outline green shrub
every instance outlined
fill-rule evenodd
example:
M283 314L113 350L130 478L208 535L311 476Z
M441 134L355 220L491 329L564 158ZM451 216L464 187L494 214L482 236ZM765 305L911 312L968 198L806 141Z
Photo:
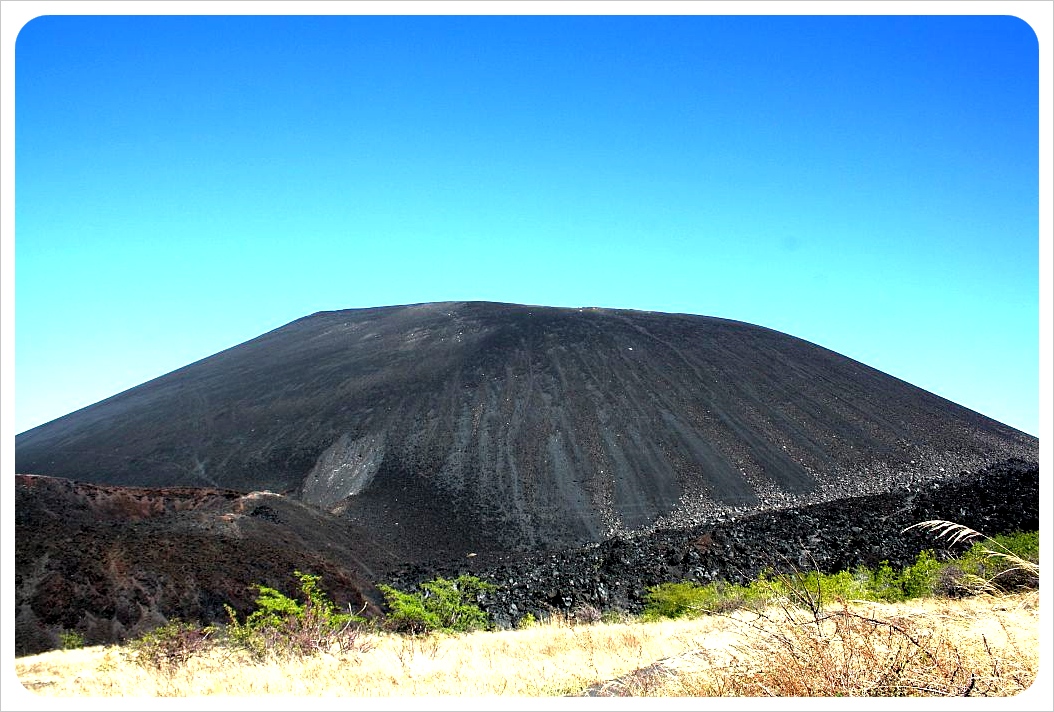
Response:
M537 625L538 623L536 616L531 612L527 612L517 620L516 627L519 629L526 629Z
M900 583L905 599L927 597L933 595L941 571L945 566L936 559L932 551L927 550L921 552L918 556L915 563L903 569L899 577Z
M773 582L763 578L747 586L721 581L703 585L690 582L664 583L649 588L645 596L645 609L642 617L646 620L666 618L694 617L710 613L719 613L744 608L755 608L767 604L773 594Z
M70 650L80 648L84 646L84 636L80 633L74 630L64 630L59 633L60 646L62 650Z
M856 597L861 599L891 602L899 602L914 598L933 596L941 585L941 580L945 570L949 564L938 561L931 550L926 550L919 553L914 563L899 571L894 571L887 561L882 561L875 570L858 569L857 580L863 581L864 585Z
M236 613L230 606L226 606L229 622L226 631L228 640L259 658L274 655L281 657L302 656L331 650L335 646L342 652L367 649L368 644L361 638L366 620L352 613L341 613L320 588L320 576L295 571L295 576L299 579L303 602L298 601L273 588L257 584L256 610L249 614L244 623L239 623Z
M774 602L783 601L799 607L812 608L823 606L837 601L866 600L897 602L913 598L934 595L947 565L939 562L931 551L922 551L913 564L900 571L894 570L886 560L873 570L861 567L854 572L844 571L832 574L824 574L817 571L781 573L765 571L753 582L745 586L721 581L704 585L689 582L665 583L649 588L645 598L644 619L651 620L727 612L746 608L760 610Z
M899 578L899 572L894 571L888 561L883 560L877 568L868 572L868 579L866 585L867 599L889 602L898 602L905 600L904 591Z
M797 606L810 608L816 605L825 605L835 601L844 601L868 598L868 584L870 573L865 570L854 573L844 571L833 574L823 574L817 571L803 572L796 571L777 575L770 573L764 575L749 588L767 591L768 596L755 595L755 608L759 603L764 605L776 599L788 601Z
M995 593L1024 588L1037 588L1039 583L1038 549L1039 545L1038 532L1020 532L989 537L967 526L946 520L928 520L911 526L903 530L920 529L934 533L939 538L944 538L953 544L973 542L970 549L941 573L941 587L971 594L980 592ZM948 575L953 566L954 575Z
M1011 554L1023 560L1035 563L1039 562L1039 531L1021 532L1005 535L997 535L991 538L996 547L1003 547Z
M677 618L700 614L705 611L701 601L703 597L699 586L690 582L671 582L649 587L644 597L645 607L643 616L644 620L653 620L663 618Z
M377 587L385 597L388 609L386 620L388 627L400 632L419 633L440 629L441 625L438 613L426 605L423 593L406 593L380 583Z
M708 586L714 588L714 594L710 609L715 612L726 612L745 608L757 610L769 605L773 597L773 592L766 579L762 578L747 585L742 585L723 582L717 582Z
M457 579L449 580L441 577L419 584L417 592L404 592L383 584L377 586L385 597L388 610L385 621L391 629L412 634L431 631L448 632L461 632L490 628L489 616L476 603L484 595L495 590L495 586L470 575L460 575Z

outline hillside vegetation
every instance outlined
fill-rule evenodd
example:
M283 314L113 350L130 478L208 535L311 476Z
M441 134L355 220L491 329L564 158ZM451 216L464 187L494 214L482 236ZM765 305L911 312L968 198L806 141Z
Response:
M906 603L853 605L829 609L816 621L806 614L779 609L643 622L573 624L561 619L519 630L409 636L379 632L366 635L357 649L315 654L299 658L256 658L216 647L169 669L138 664L127 648L114 646L51 652L15 660L17 673L24 687L42 696L152 697L214 695L275 695L363 697L422 696L550 696L573 695L653 696L1017 695L1033 684L1039 669L1038 592L961 599L919 599Z

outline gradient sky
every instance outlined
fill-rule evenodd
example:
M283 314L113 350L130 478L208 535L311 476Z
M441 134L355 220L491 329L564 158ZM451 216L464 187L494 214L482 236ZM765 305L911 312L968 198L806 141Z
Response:
M1039 246L1038 43L1030 25L1012 16L841 16L182 17L47 16L23 26L15 50L15 432L21 432L317 311L446 300L485 300L557 306L596 306L712 315L759 324L815 342L1024 431L1039 435Z

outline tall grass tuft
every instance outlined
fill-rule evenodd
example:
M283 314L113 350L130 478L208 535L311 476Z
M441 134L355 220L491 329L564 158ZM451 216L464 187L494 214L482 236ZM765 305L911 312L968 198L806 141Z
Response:
M834 608L808 611L798 607L780 607L759 613L755 619L739 621L740 642L733 646L734 656L720 671L712 669L668 676L666 684L655 690L654 683L648 695L823 697L909 697L1010 696L1023 692L1035 681L1038 661L1031 643L1018 642L1015 632L1004 626L1000 636L987 632L972 638L946 626L938 626L931 616L884 614L881 608L857 608L844 603Z
M959 561L960 573L957 583L969 593L983 593L996 594L1024 588L1037 588L1039 581L1038 546L1038 531L990 537L964 525L945 520L928 520L905 528L904 532L914 529L935 533L937 539L946 539L950 545L972 543L971 547Z

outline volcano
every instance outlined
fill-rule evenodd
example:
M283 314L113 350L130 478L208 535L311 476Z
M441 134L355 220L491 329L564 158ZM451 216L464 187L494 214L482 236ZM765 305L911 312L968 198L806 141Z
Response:
M942 478L1012 458L1038 462L1038 439L838 353L772 329L715 317L599 308L562 308L486 302L442 302L316 313L16 436L16 471L98 484L146 488L194 488L275 493L352 522L395 557L413 561L480 554L567 548L669 526L685 526L719 514L822 502L886 491L894 485Z

